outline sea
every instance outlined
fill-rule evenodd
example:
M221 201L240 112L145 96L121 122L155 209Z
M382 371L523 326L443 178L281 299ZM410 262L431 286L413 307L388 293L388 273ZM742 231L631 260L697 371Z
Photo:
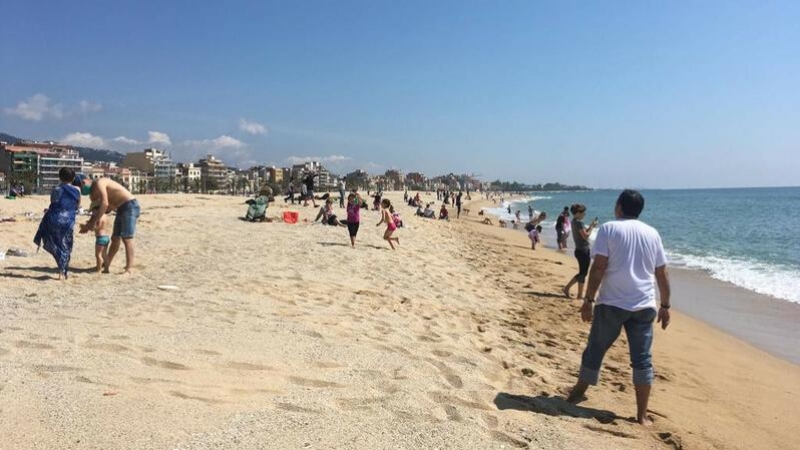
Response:
M800 304L800 187L752 188L665 190L640 190L645 199L645 208L639 219L653 226L660 232L671 266L704 271L712 277L758 293ZM517 198L486 209L488 213L511 221L518 210L523 221L528 220L528 206L532 207L536 216L540 211L547 212L548 218L543 224L543 238L546 246L555 247L555 220L564 207L578 202L587 206L586 222L597 216L601 223L614 220L614 207L620 190L595 190L591 191L535 193L525 198ZM574 246L570 237L570 250Z

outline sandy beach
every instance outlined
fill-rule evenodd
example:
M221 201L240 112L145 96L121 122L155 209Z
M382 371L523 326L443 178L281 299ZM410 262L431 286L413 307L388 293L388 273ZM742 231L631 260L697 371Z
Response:
M577 313L580 302L559 296L559 288L576 270L575 258L543 248L533 253L524 233L479 224L481 201L468 204L470 216L445 223L413 217L413 210L400 205L407 227L399 230L400 248L393 253L382 239L378 212L363 212L357 248L350 249L346 229L309 224L318 210L275 203L267 212L273 217L288 209L300 211L300 224L240 222L246 209L243 198L194 195L141 196L142 214L138 227L136 273L122 276L123 254L114 262L111 275L94 274L93 236L76 236L72 279L58 283L52 256L36 252L31 241L39 221L23 216L47 208L47 197L31 197L0 203L0 216L16 216L17 222L0 223L0 247L24 249L30 256L0 260L0 449L499 449L799 449L800 367L678 312L668 330L657 329L653 353L657 378L650 405L655 425L647 430L631 422L635 408L624 336L606 358L600 385L589 392L589 400L576 407L565 402L559 390L573 383L588 331ZM398 204L402 194L388 195ZM679 312L682 298L673 298Z

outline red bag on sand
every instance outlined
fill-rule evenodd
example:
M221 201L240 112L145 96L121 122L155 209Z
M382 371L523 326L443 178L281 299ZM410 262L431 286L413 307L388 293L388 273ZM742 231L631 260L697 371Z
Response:
M299 213L294 211L284 211L283 214L283 220L285 223L294 224L298 222L299 217Z

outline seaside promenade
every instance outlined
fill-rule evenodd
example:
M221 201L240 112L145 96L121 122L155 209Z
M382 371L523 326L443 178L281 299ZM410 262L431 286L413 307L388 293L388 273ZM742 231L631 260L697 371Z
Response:
M47 197L29 197L2 204L1 214L17 216L18 222L0 223L0 245L28 250L29 256L0 261L0 449L295 449L498 449L782 449L799 448L800 366L775 357L680 313L681 297L672 298L677 311L668 330L656 329L654 348L656 379L650 406L655 425L647 430L631 422L635 408L624 336L609 353L598 386L589 391L589 400L577 406L565 403L560 390L573 382L589 328L578 317L580 302L559 296L560 286L576 272L574 258L542 247L533 253L524 233L479 224L480 201L469 203L470 216L448 222L423 220L402 204L402 193L389 193L408 226L399 230L400 248L393 253L382 239L378 213L363 211L357 248L350 249L346 229L309 224L318 210L299 206L300 224L241 222L246 206L240 198L193 195L143 196L137 243L137 265L132 276L94 274L93 236L76 236L72 279L55 282L55 265L48 253L35 254L31 241L39 221L24 219L24 212L45 209ZM280 200L267 211L272 217L287 209Z

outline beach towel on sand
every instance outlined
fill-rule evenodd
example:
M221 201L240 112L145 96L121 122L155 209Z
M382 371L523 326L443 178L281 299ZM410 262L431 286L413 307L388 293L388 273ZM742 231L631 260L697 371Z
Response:
M59 185L52 190L51 197L51 203L41 222L37 232L34 238L34 242L38 247L42 247L54 257L61 274L67 275L73 244L73 232L76 216L76 212L80 202L80 193L77 188L65 185Z

